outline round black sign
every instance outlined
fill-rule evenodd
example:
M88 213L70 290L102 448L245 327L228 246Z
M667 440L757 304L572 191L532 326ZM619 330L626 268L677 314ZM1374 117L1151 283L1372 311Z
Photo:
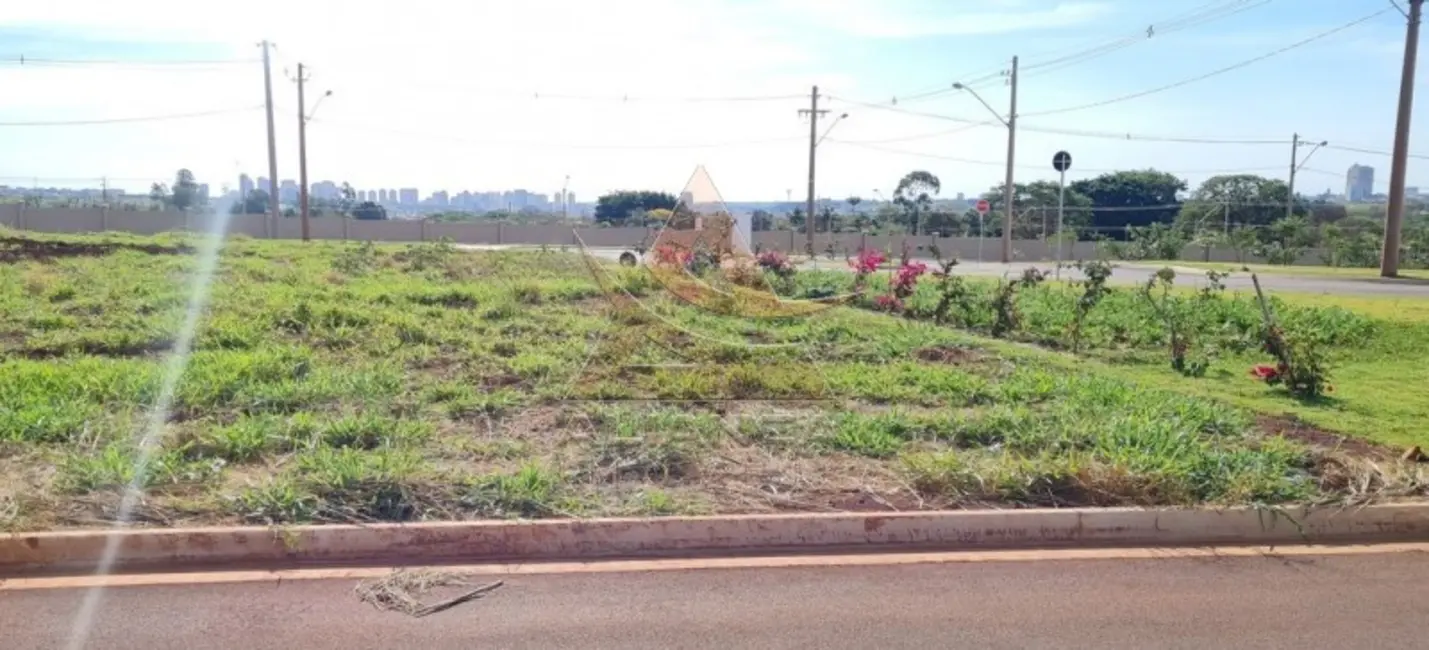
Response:
M1053 165L1054 169L1060 172L1063 172L1070 168L1072 160L1071 155L1065 151L1058 151L1053 158Z

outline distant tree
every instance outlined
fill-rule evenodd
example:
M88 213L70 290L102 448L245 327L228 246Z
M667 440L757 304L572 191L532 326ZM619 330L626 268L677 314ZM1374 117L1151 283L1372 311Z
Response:
M1177 221L1190 231L1205 229L1228 230L1227 225L1265 226L1285 216L1285 206L1289 190L1286 182L1251 174L1231 174L1211 177L1201 184L1181 208Z
M765 231L773 229L775 219L773 214L768 211L761 209L753 210L751 217L752 223L752 229L756 231Z
M599 197L596 204L594 219L598 224L623 225L630 217L638 212L647 212L658 209L675 210L677 203L676 197L668 193L647 191L616 191Z
M1088 197L1093 202L1091 225L1113 238L1124 238L1126 226L1145 226L1155 222L1171 223L1179 212L1180 201L1177 194L1187 188L1185 181L1171 174L1150 169L1108 173L1097 177L1073 182L1069 189Z
M363 201L354 207L351 213L354 218L360 220L388 220L388 215L386 209L377 203L370 201Z
M1016 238L1034 239L1041 238L1043 234L1054 235L1056 231L1056 219L1060 188L1058 183L1051 181L1037 181L1030 183L1014 183L1014 208L1020 217L1015 226L1013 234ZM1065 190L1063 223L1065 228L1073 229L1087 225L1091 220L1092 199L1069 186ZM1003 185L996 185L980 197L989 202L989 213L983 220L988 230L1000 235L1006 195ZM974 231L978 225L975 211L970 226Z
M200 206L200 196L199 185L196 181L193 173L187 169L180 169L176 172L174 181L170 189L169 203L174 209L185 210Z
M916 236L919 230L918 225L921 219L931 208L933 199L941 190L941 183L938 177L927 171L917 170L905 175L898 183L894 192L894 202L904 210L904 220L910 232Z
M268 193L259 189L253 189L239 201L234 203L230 209L230 214L267 214L270 197Z
M167 185L159 182L155 182L151 186L149 194L149 198L154 201L164 205L169 205L169 190Z
M837 226L838 216L834 208L830 205L822 205L818 212L818 218L816 224L817 229L824 232L835 232L838 230Z
M791 228L798 231L804 231L806 222L804 209L800 207L795 207L786 216Z

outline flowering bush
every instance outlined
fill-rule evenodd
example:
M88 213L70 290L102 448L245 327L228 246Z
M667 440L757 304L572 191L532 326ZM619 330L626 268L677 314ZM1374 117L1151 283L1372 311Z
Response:
M847 261L855 273L854 286L855 292L861 292L867 287L867 280L870 275L878 270L886 258L881 252L873 249L861 249L855 259Z
M1293 394L1303 397L1317 397L1324 393L1333 392L1333 388L1328 382L1328 372L1320 356L1308 341L1292 343L1279 326L1272 325L1263 332L1263 350L1277 359L1276 365L1259 364L1251 368L1250 375L1272 386L1282 385Z
M795 269L785 254L779 251L773 250L768 250L760 253L757 258L757 262L760 267L766 271L771 272L782 278L790 276L795 273Z
M656 264L661 266L674 267L687 267L693 259L693 252L689 249L666 244L655 248L653 252Z
M927 264L914 262L909 262L903 264L895 273L889 290L900 300L906 299L914 293L918 280L927 270Z
M858 275L867 275L877 271L886 260L882 252L872 249L863 249L858 252L857 258L848 262Z

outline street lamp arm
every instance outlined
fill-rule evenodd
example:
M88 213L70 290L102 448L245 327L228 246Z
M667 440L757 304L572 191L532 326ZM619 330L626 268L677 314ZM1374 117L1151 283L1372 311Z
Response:
M989 104L973 89L961 83L956 83L952 86L956 89L964 90L975 98L980 103L1000 122L1005 126L1010 126L1008 121Z
M328 90L315 102L305 119L308 121L312 120L318 108L326 98L332 96L332 91Z
M815 148L822 143L822 142L839 123L843 119L848 117L848 113L843 113L833 121L815 143Z
M1315 145L1315 147L1311 149L1297 167L1296 170L1303 169L1315 152L1324 147L1328 144L1328 141L1321 141Z

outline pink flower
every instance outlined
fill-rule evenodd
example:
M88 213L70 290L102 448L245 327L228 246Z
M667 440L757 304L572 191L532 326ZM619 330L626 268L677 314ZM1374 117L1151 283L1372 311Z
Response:
M850 265L857 273L865 275L877 271L886 259L882 253L873 249L861 249L855 261L850 261Z

